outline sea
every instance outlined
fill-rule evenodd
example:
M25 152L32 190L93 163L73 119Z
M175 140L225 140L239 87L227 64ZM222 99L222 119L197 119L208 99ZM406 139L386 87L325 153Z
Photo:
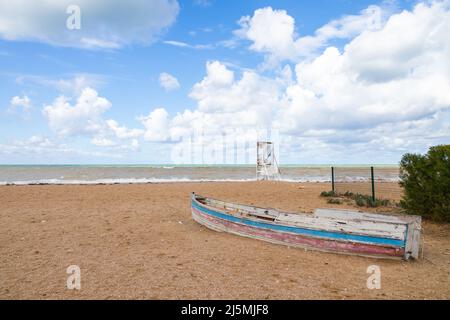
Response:
M232 181L256 181L256 170L254 165L0 165L0 185L64 184L120 184L143 183L192 182L202 182L215 181L219 182ZM282 181L295 182L331 182L331 165L285 165L280 167ZM346 181L362 181L370 178L370 165L340 165L335 168L335 176ZM376 180L385 181L398 181L399 169L397 165L375 165Z

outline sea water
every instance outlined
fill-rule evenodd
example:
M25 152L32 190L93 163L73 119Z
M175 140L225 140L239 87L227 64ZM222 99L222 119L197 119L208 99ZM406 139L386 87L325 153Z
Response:
M255 166L245 165L208 166L204 165L193 166L163 165L0 165L0 185L13 184L17 185L38 184L101 184L183 182L224 181L252 181L256 179L256 173ZM281 180L292 182L331 182L331 165L290 165L280 167L281 173ZM386 181L397 181L399 169L394 165L376 166L377 178ZM349 179L357 181L366 179L369 166L343 166ZM360 170L365 167L367 170Z

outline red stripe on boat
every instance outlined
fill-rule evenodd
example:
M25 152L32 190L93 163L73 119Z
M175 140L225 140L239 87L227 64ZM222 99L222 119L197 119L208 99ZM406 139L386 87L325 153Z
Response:
M290 233L280 232L268 229L257 228L252 226L245 225L212 216L204 213L194 208L192 208L193 215L198 215L200 219L205 219L213 225L226 227L228 231L233 231L245 235L253 236L284 243L287 245L291 244L310 247L330 251L347 252L361 254L382 256L403 257L404 253L404 249L399 247L390 247L351 242L346 242L335 240L331 240L319 238L315 238L302 235L298 235Z

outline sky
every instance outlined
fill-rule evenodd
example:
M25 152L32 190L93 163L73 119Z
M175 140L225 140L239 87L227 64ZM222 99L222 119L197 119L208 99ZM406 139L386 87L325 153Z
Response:
M283 164L363 164L397 163L405 152L424 153L431 145L450 144L450 1L395 1L337 0L301 1L139 0L54 0L16 1L0 0L0 164L125 164L252 163L256 139L269 139L276 142L279 162ZM232 148L238 155L226 155Z

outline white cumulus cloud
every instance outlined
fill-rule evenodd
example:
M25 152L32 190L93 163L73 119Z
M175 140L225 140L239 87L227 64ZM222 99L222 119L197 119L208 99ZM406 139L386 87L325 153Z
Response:
M178 89L180 86L178 79L169 73L164 72L160 74L159 78L159 82L162 88L163 88L167 91Z
M93 89L88 87L82 90L81 94L77 99L75 104L71 105L67 98L63 96L59 96L52 104L44 107L43 112L47 118L50 126L55 132L61 135L91 134L100 131L103 125L102 114L111 107L111 103L105 98L99 97L97 92Z
M29 113L31 106L31 100L28 96L24 95L22 97L18 96L11 97L9 109L7 110L13 113L18 112L24 113L25 115Z
M109 129L113 131L116 137L120 139L137 138L143 135L144 131L140 129L130 129L124 126L120 126L117 122L117 121L111 119L106 121L106 123Z
M350 15L344 16L339 19L331 21L317 30L314 35L299 37L295 28L295 19L284 10L275 10L270 7L267 7L255 10L253 16L244 16L239 21L241 28L235 31L236 36L252 42L250 49L257 52L266 53L267 62L271 67L283 60L290 60L297 61L301 58L305 57L309 57L328 44L331 39L346 39L354 37L364 31L376 30L381 27L383 19L383 10L378 6L370 6L356 15Z
M44 107L44 112L52 129L60 135L88 135L94 145L125 151L139 150L139 138L152 142L175 142L196 130L204 133L206 139L215 140L229 129L241 130L242 135L254 129L276 129L280 132L284 161L298 162L305 161L333 162L341 160L350 163L353 156L361 161L376 162L392 161L405 152L424 152L431 144L450 143L450 45L448 38L450 27L450 1L432 1L415 5L413 9L386 16L382 9L371 7L354 16L346 16L331 22L320 28L311 36L297 37L295 22L285 11L268 8L257 10L253 16L241 19L243 36L252 41L252 50L264 53L279 64L286 60L296 65L291 68L288 64L269 73L252 70L239 71L220 61L206 62L204 77L193 86L189 96L196 102L196 107L170 115L166 109L160 107L137 119L142 123L143 129L130 129L111 119L105 120L105 113L111 105L107 99L100 97L94 89L84 88L75 103L61 95L51 104ZM347 44L340 49L329 45L335 39L347 39ZM274 40L271 29L265 29L265 22L273 24L278 38ZM129 139L126 145L118 144L114 139ZM381 23L372 23L379 16Z
M91 139L91 143L94 145L104 147L109 147L117 145L115 144L117 143L112 140L108 139L105 138L95 137Z
M170 133L169 132L169 116L167 112L164 108L157 108L152 111L149 115L144 117L140 117L140 120L146 129L144 137L147 141L166 141L169 137Z
M0 38L7 40L32 40L59 46L63 46L87 48L102 48L111 49L134 43L141 43L146 44L155 40L158 35L173 24L179 12L179 3L175 0L150 0L146 1L136 0L99 0L95 1L85 0L74 1L70 0L35 0L31 6L28 0L0 1ZM80 29L69 30L66 26L66 22L69 17L66 11L69 5L78 5L80 9Z
M295 75L287 65L274 78L248 69L238 76L223 63L216 61L206 63L206 76L193 86L190 96L198 103L194 110L185 110L171 117L165 109L157 109L151 113L146 124L146 136L152 140L172 141L195 130L201 130L207 135L217 137L228 128L242 129L267 128L278 129L288 149L283 150L295 161L305 160L331 162L337 159L352 160L348 155L358 155L359 159L371 162L396 160L405 151L422 152L431 145L450 142L450 43L447 39L450 28L450 1L417 4L413 10L393 14L385 20L380 28L372 28L372 24L358 24L349 30L359 30L341 51L331 45L313 58L299 61L295 66ZM285 32L288 37L279 36L288 43L294 28L284 26L277 32ZM285 48L284 40L274 46L264 44L256 48ZM329 37L341 37L338 31L328 30ZM286 19L285 24L289 25L293 21Z

